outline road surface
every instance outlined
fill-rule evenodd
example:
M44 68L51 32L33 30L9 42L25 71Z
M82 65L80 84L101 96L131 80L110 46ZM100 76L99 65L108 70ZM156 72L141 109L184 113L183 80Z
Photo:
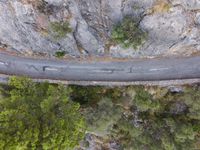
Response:
M67 80L70 81L114 81L120 82L143 81L157 81L164 80L187 79L200 78L200 56L195 57L181 58L173 58L151 59L147 59L127 61L97 62L68 61L41 59L34 59L26 58L15 56L7 55L9 54L0 53L0 74L13 75L26 76L37 79Z

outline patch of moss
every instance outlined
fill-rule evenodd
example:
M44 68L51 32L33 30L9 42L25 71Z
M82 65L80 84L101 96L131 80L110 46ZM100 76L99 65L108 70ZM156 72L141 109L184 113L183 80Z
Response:
M59 39L64 38L67 34L72 32L72 28L70 27L69 22L65 21L66 22L51 22L50 24L50 28L53 32L54 36L53 34L54 38Z
M111 36L112 40L117 44L121 44L124 48L128 48L131 47L135 49L137 49L145 42L147 37L147 33L141 29L140 30L139 24L130 17L125 17L122 22L114 26Z

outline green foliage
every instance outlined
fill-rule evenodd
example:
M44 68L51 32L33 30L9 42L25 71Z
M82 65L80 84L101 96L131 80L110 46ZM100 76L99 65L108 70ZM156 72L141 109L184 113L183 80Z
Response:
M107 89L104 96L110 98L114 103L119 102L119 101L122 97L124 91L125 93L125 88L115 87L117 88L111 88Z
M58 51L55 53L55 57L60 58L64 57L66 53L65 51Z
M88 131L93 132L94 132L100 135L104 135L108 133L110 129L115 122L120 119L122 113L122 109L119 107L115 106L115 105L110 99L106 98L105 98L98 102L97 107L93 108L91 107L86 109L84 113L85 117L86 115L86 120L88 128Z
M103 99L107 98L112 100L113 103L117 103L121 99L123 94L126 90L125 88L121 88L117 87L113 88L109 88L97 86L80 86L72 85L71 87L72 91L71 96L72 100L80 103L81 105L92 106L96 105L97 103Z
M154 150L158 150L162 149L164 150L187 149L191 149L195 147L199 133L200 127L199 129L200 120L193 120L198 118L190 115L191 112L188 112L185 117L185 114L174 114L170 113L166 107L170 106L169 103L174 102L174 99L178 99L178 101L187 99L187 105L190 106L190 110L194 109L194 105L199 103L193 102L200 98L197 89L185 93L176 95L166 93L166 95L163 95L163 99L154 99L153 96L146 91L141 87L136 87L134 89L135 95L134 93L133 104L135 109L131 111L133 111L135 115L130 114L123 117L116 122L113 127L111 131L111 137L120 142L124 149L130 150L134 149L138 150L143 149ZM200 106L195 106L196 114L200 110L196 109ZM192 97L193 101L189 101L188 97ZM137 121L139 119L139 126L137 122Z
M118 139L116 140L121 142L120 143L123 147L125 149L130 150L134 149L138 150L143 149L148 146L148 150L156 150L161 148L159 144L160 143L154 144L154 142L156 142L149 133L151 131L145 130L142 126L136 127L130 118L121 118L114 126L114 127L111 134L113 138Z
M199 120L200 120L200 100L199 102L200 96L200 87L196 86L192 87L189 87L185 88L185 92L181 93L175 94L169 92L162 100L162 103L167 103L165 102L169 103L175 101L179 101L187 105L188 108L187 117L192 119Z
M128 142L130 145L129 141L130 142L132 138L136 138L139 137L142 133L142 129L138 127L138 128L134 126L132 122L130 121L132 120L128 120L124 118L120 118L117 122L113 127L112 131L110 132L112 132L112 136L115 137L120 136L120 142L124 144L122 145L128 145Z
M153 95L148 92L148 89L138 85L138 87L116 88L105 88L105 89L98 87L84 87L85 89L78 87L72 88L74 91L72 95L73 99L79 101L83 100L84 104L89 104L90 107L84 107L83 111L82 111L86 118L88 132L96 133L97 135L109 137L113 140L117 141L124 150L139 150L143 149L152 150L183 150L195 148L200 132L199 107L198 100L200 99L199 88L188 88L185 93L173 94L169 92L152 88L151 88ZM181 111L184 107L190 111ZM172 113L176 111L180 113Z
M195 87L191 88L187 88L186 91L186 92L179 96L179 100L180 99L187 105L189 109L189 113L187 114L190 118L200 120L200 87Z
M136 127L133 123L130 118L128 119L120 119L117 123L116 121L115 127L112 132L112 137L119 141L120 141L121 145L126 149L144 149L144 147L148 147L148 150L155 150L164 149L162 150L186 149L194 147L194 144L196 140L197 136L198 133L194 131L192 124L182 120L169 118L161 118L157 117L159 118L149 118L143 122L144 120L139 127ZM170 119L173 123L170 124L166 122Z
M11 86L9 93L9 95L5 97L0 100L0 147L3 149L22 149L20 150L31 149L35 150L38 149L44 150L55 149L70 149L76 146L83 137L84 136L85 122L83 118L79 112L79 104L74 102L70 101L69 96L71 92L71 89L60 85L51 85L47 83L35 83L30 80L26 78L12 77L9 82L9 86Z
M195 138L195 133L193 128L191 124L187 123L188 124L184 123L186 124L180 124L177 129L175 135L175 141L178 143L185 143L189 140L194 140Z
M105 135L116 121L121 117L122 109L119 105L118 107L116 103L121 98L123 91L121 88L106 88L95 86L97 87L91 86L71 86L73 92L71 93L71 97L73 101L80 102L78 103L82 104L83 112L82 112L86 118L87 126L87 130L90 132L94 132L99 134L100 135Z
M145 88L139 87L135 89L136 94L134 98L133 97L133 101L135 104L133 105L138 106L136 107L140 110L138 111L153 111L151 112L158 111L160 108L160 104L158 100L153 99L152 95L148 93L148 92L143 89Z
M60 39L65 37L68 33L72 32L72 29L70 27L69 22L65 21L66 22L51 22L50 25L50 29L53 31L54 35L53 35L55 39Z
M72 100L78 102L83 105L94 105L100 101L103 96L103 88L99 87L95 86L97 87L89 86L71 86L72 92L71 96Z
M79 113L79 106L76 102L82 103L81 113L85 116L87 125L87 131L106 137L116 141L126 150L180 150L186 150L198 147L197 143L200 133L200 90L199 86L195 86L185 89L185 92L176 94L156 89L151 88L151 95L148 90L141 86L137 87L119 88L110 88L83 86L71 86L71 88L65 87L61 85L51 85L47 83L35 83L26 78L10 78L9 87L3 86L0 89L2 96L0 99L0 146L4 149L66 149L70 149L77 145L79 140L83 139L85 126L85 121ZM74 102L70 101L69 96Z
M95 86L97 87L91 86L71 86L73 92L71 93L71 97L73 101L79 102L82 106L83 110L82 112L86 118L87 126L87 130L90 132L94 132L99 134L100 135L105 135L116 121L120 118L122 112L122 108L118 106L116 106L116 100L117 102L120 97L121 99L122 93L121 88L106 88Z
M138 23L137 23L130 17L125 17L122 22L115 26L114 26L111 37L113 41L117 43L117 44L121 44L124 48L133 47L131 48L137 49L144 43L147 37L147 33L140 29Z

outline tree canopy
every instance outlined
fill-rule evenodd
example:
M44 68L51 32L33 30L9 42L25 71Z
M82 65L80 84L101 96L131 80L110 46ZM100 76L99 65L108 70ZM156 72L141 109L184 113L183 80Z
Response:
M108 141L110 142L115 141L121 149L128 150L178 150L182 150L195 149L199 147L200 131L199 106L200 93L199 95L200 87L186 89L181 93L174 93L162 88L151 87L151 90L147 87L137 86L135 87L129 87L121 89L119 88L107 89L106 92L99 94L100 99L95 107L94 106L85 108L84 115L85 115L88 128L88 132L94 133L100 136L104 137L104 142Z
M199 106L198 102L199 98L199 89L192 89L188 90L184 93L178 94L173 94L169 92L159 99L154 98L152 94L151 94L142 87L138 88L135 88L134 92L136 92L133 98L133 103L134 109L130 109L131 113L128 115L122 115L122 118L117 121L113 127L111 136L121 142L120 143L125 149L130 150L134 149L135 150L145 149L150 150L179 150L195 149L197 144L200 131L200 121L198 117L199 111Z
M35 83L31 80L26 78L12 77L9 81L9 87L6 87L6 90L1 90L3 95L0 100L0 147L3 149L18 150L29 149L46 150L52 149L56 150L70 149L76 146L81 139L83 138L85 130L85 123L84 118L80 115L79 108L79 104L72 102L69 98L71 91L69 87L65 87L61 85L51 85L48 83Z

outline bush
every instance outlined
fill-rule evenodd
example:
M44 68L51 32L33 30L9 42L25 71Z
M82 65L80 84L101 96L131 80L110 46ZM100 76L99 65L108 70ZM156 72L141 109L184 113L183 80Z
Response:
M64 22L53 22L50 24L50 28L51 28L54 34L54 36L56 39L60 39L65 37L68 33L72 32L72 28L71 30L69 23L66 21Z
M86 119L87 125L87 131L95 133L94 132L98 135L102 135L103 136L109 133L111 128L112 128L113 124L115 124L121 117L123 110L121 107L117 106L108 98L105 98L103 99L97 103L97 107L90 107L86 109L85 110L83 113Z
M145 41L147 37L147 33L140 29L138 23L137 23L130 17L125 17L122 22L115 26L113 29L111 36L112 40L118 44L121 44L124 48L128 48L131 47L135 49L138 49Z
M92 106L90 105L95 105L100 101L103 96L103 89L100 87L95 86L97 87L86 86L88 87L83 86L79 86L73 85L72 87L71 85L72 91L72 92L71 96L72 100L77 102L81 104L82 105L87 105Z
M66 53L65 51L58 51L55 53L55 57L60 58L64 57Z
M138 110L142 112L149 111L154 112L159 111L160 107L160 102L157 100L153 99L152 95L147 91L146 91L141 87L139 87L135 89L136 93L135 97L134 97L133 101L135 105L138 109Z

